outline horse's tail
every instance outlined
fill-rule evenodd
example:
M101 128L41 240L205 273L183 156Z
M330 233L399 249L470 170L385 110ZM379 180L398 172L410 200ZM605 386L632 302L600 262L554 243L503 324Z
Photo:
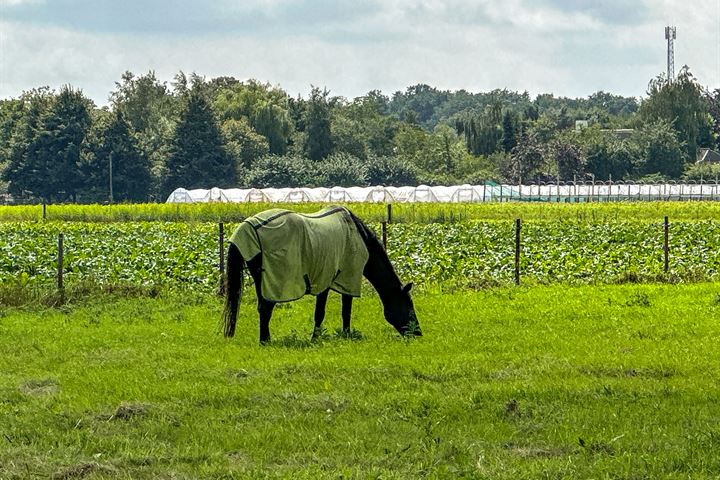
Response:
M226 290L226 299L223 317L223 328L225 337L233 337L235 332L236 322L244 285L243 272L245 265L245 261L236 245L231 242L228 251L226 277L227 281Z

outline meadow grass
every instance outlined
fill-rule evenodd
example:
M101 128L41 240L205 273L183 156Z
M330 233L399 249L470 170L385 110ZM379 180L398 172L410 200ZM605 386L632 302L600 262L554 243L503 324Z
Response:
M339 298L331 294L326 323L327 333L319 342L310 343L313 303L310 297L277 308L271 326L274 338L271 346L258 346L256 313L250 296L242 306L237 338L228 341L218 334L219 299L191 293L136 299L114 294L54 308L4 308L0 316L0 478L175 478L495 478L715 478L720 468L720 407L719 396L720 284L507 288L449 294L418 293L415 302L424 337L402 341L383 319L378 298L368 294L354 304L353 336L336 335L339 324Z
M720 220L720 202L706 201L680 202L618 202L584 203L491 202L468 204L419 203L407 204L397 203L392 206L392 221L399 223L448 223L471 220L513 220L517 218L532 221L578 221L599 222L623 220L659 221L666 214L674 221ZM284 208L302 212L312 212L328 207L328 203L231 203L175 204L156 203L150 204L81 205L73 204L47 205L46 219L52 221L105 222L148 221L195 222L236 222L261 211L272 208ZM0 206L0 221L39 221L43 219L41 205L22 206ZM347 203L348 208L367 221L380 222L387 218L386 204L360 203Z

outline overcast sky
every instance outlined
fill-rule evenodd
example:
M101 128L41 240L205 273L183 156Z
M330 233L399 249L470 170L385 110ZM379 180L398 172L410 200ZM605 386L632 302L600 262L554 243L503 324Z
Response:
M464 89L475 92L499 88L576 97L602 90L627 96L643 96L649 80L666 69L665 24L677 25L675 52L676 72L685 63L704 86L720 89L720 0L445 0L207 0L0 0L0 98L13 97L28 89L46 84L55 88L67 83L80 88L99 105L107 104L107 96L126 69L139 74L153 69L161 80L169 82L178 71L195 72L206 77L233 76L241 80L251 78L279 85L292 95L306 95L312 85L328 87L332 94L353 98L376 88L387 94L421 82L443 89Z

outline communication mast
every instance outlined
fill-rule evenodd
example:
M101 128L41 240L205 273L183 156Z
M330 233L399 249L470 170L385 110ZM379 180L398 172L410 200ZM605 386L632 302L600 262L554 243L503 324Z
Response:
M671 84L674 80L674 41L676 38L676 26L665 26L665 38L667 41L667 82Z

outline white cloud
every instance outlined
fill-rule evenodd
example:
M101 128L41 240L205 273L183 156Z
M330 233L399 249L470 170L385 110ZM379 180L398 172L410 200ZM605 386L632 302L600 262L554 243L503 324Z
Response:
M0 0L0 7L13 7L23 5L37 5L44 4L46 0Z
M612 23L618 12L599 10L598 2L587 2L596 8L564 7L568 0L507 0L501 3L488 0L404 0L359 6L355 9L307 7L311 2L283 0L223 1L227 12L253 12L253 16L236 20L248 28L235 28L229 23L217 31L207 31L212 15L199 22L195 30L172 29L131 31L124 27L101 30L57 23L39 23L28 20L0 20L0 97L16 96L23 90L47 84L56 87L68 83L81 88L99 104L103 104L124 70L140 73L155 70L159 78L169 81L180 70L210 76L231 75L241 79L254 78L280 85L293 95L307 93L311 85L326 86L335 94L354 97L378 88L388 94L419 82L442 88L484 91L499 88L571 96L585 96L598 90L633 96L643 95L649 80L665 70L664 26L670 11L678 28L675 68L687 63L702 83L720 89L720 0L696 0L698 8L681 9L671 0L647 0L632 11L625 9L626 21ZM159 1L154 0L155 11L161 11ZM263 17L266 23L253 24Z

